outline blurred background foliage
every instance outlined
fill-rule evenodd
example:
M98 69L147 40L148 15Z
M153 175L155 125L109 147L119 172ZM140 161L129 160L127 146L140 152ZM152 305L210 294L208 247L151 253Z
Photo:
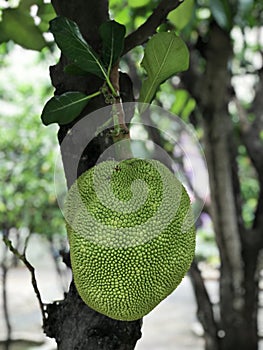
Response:
M53 8L49 1L39 0L18 0L6 1L0 0L0 57L1 67L0 74L1 84L0 88L1 108L0 124L3 131L0 141L0 171L2 186L0 194L0 223L2 228L27 227L30 231L50 235L65 232L61 213L57 206L53 183L53 169L55 161L57 144L55 134L55 127L44 128L41 124L39 116L44 103L52 94L48 73L48 65L55 62L57 58L52 37L48 32L49 22L55 15ZM176 30L187 43L190 48L197 45L201 34L204 39L209 35L209 23L214 19L225 31L231 31L234 51L234 57L230 68L233 75L232 83L236 93L245 109L249 110L253 101L253 91L257 79L256 70L261 66L262 32L257 24L263 19L262 2L254 0L225 1L213 0L189 0L170 13L166 23L158 27L160 31L170 29ZM196 101L182 85L177 76L164 83L157 94L156 103L175 114L194 126L201 145L203 132L199 122L200 118ZM240 141L238 158L239 173L241 181L242 198L244 202L243 218L248 228L252 223L259 190L256 174L244 147ZM159 2L147 0L129 0L124 2L120 0L110 0L110 11L113 18L126 26L128 33L139 27L152 12ZM144 71L139 67L142 56L142 48L138 47L124 57L120 67L130 75L134 83L134 90L137 97ZM200 258L205 258L215 261L216 250L211 225L204 225L199 228L200 250L198 254ZM239 120L236 107L233 103L228 108L235 124L238 138ZM156 126L170 129L173 122L159 120ZM197 65L201 72L205 66L205 60L200 54L200 49ZM166 139L165 148L172 150L173 146ZM246 79L247 84L240 84L241 79ZM211 220L207 213L203 221Z
M55 50L52 37L48 32L48 22L56 16L49 1L41 0L0 0L0 124L1 131L0 146L0 233L15 231L42 234L52 241L53 235L65 235L63 217L57 204L53 178L53 170L58 152L55 126L46 128L41 124L40 115L43 106L53 93L50 84L48 66L58 61L58 54ZM262 68L263 34L263 4L261 0L187 0L179 9L171 12L166 22L159 27L159 31L171 29L176 31L186 42L191 52L191 65L200 75L205 70L207 58L203 55L208 41L211 22L216 22L218 26L231 35L233 54L230 64L232 97L227 109L233 123L235 134L235 141L238 145L237 164L241 187L242 215L246 228L252 227L259 194L258 176L244 145L240 133L240 107L248 114L251 124L255 118L252 108ZM163 83L156 97L155 103L177 115L194 128L199 141L203 145L203 130L198 102L176 76ZM158 4L159 0L109 0L112 18L125 25L129 34L140 26ZM217 267L219 263L219 258L210 216L205 206L198 223L197 240L197 257L199 261L205 261ZM129 74L134 84L134 91L137 98L144 73L140 65L143 53L142 47L138 47L123 57L120 67ZM154 120L158 129L173 129L173 120ZM161 135L162 146L174 156L174 145ZM203 198L209 206L210 198ZM150 131L144 130L147 138Z
M7 230L14 228L27 228L30 232L44 234L48 236L57 233L63 233L64 229L61 213L57 205L57 201L53 183L53 169L59 151L56 142L55 131L51 128L46 130L42 127L39 116L44 102L52 93L49 82L47 66L47 53L43 54L25 51L12 43L2 44L2 52L5 46L5 53L2 53L2 66L0 70L0 78L2 83L0 88L1 104L1 112L0 125L2 132L0 143L0 175L2 183L0 195L0 218L1 226ZM18 56L20 64L16 65Z

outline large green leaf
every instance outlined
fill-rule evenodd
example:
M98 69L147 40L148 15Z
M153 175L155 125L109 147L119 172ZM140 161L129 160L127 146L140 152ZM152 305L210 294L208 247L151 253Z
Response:
M2 11L2 20L0 23L0 41L2 42L12 40L16 43L27 49L37 50L39 51L46 46L46 42L43 37L41 32L37 26L35 25L34 20L27 11L20 8L9 8Z
M128 0L128 6L131 7L137 8L145 6L150 3L151 0Z
M72 62L83 70L90 73L94 74L104 79L107 74L105 68L99 58L97 54L85 40L80 32L78 27L76 23L64 17L61 16L56 18L50 22L50 30L53 34L56 42L63 54L69 58Z
M176 27L176 28L180 30L184 28L190 21L193 15L194 5L195 7L195 1L193 0L184 0L184 2L177 8L169 13L168 18Z
M43 124L48 125L52 123L57 123L61 125L67 124L69 123L78 117L80 113L87 104L91 97L84 94L80 92L67 92L59 96L55 96L48 101L43 109L41 117Z
M139 101L143 103L150 103L154 97L159 86L163 82L173 75L177 73L188 69L189 63L189 52L184 42L173 32L161 32L154 35L147 44L143 60L141 64L144 68L148 75L147 79L143 81L140 93Z
M102 52L103 60L109 71L119 58L123 50L124 39L126 31L125 26L120 24L115 21L107 21L102 24L99 29L99 32L102 39Z
M233 22L232 13L229 1L227 0L210 0L210 6L211 12L215 20L220 27L228 31L232 28Z

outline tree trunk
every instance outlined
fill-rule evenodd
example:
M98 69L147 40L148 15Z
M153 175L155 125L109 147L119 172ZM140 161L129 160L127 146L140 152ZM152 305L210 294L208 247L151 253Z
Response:
M59 350L132 350L141 335L141 320L129 322L116 321L98 313L88 307L79 296L72 280L69 292L63 301L54 303L47 306L47 318L44 325L44 330L49 337L55 338ZM100 51L100 42L98 31L99 25L108 19L108 2L104 0L51 0L58 15L62 15L69 18L77 23L84 37L92 46L95 50ZM95 164L100 155L112 143L111 139L104 134L96 137L88 144L80 158L77 169L72 169L73 159L78 155L81 143L87 130L79 130L79 133L68 134L74 123L61 127L58 134L60 145L67 134L68 141L66 147L61 146L62 159L68 186L69 188L75 179L74 174L78 170L78 176ZM102 85L102 81L94 76L76 77L65 74L63 69L67 63L66 58L62 56L58 64L50 68L51 78L57 94L61 94L67 91L80 91L88 94L95 91ZM103 97L93 98L81 116L105 106ZM130 80L122 77L122 84L121 89L130 100L132 95ZM98 125L89 125L95 131ZM92 134L92 129L87 131Z
M208 165L212 202L212 217L221 259L220 278L220 328L219 333L221 350L230 350L236 348L243 350L247 349L256 350L258 346L257 331L257 321L255 315L255 303L257 303L257 291L255 278L257 262L257 251L253 259L250 253L248 259L243 259L247 250L242 235L248 233L241 229L239 214L240 211L237 206L235 186L232 179L237 177L233 175L233 162L231 158L234 134L232 122L228 112L228 105L230 98L229 90L231 77L228 68L232 53L232 45L229 36L216 26L211 29L211 35L207 50L207 65L204 83L202 106L205 141L205 151Z
M230 34L225 32L213 22L209 32L209 39L202 47L202 54L206 60L206 67L202 77L192 69L183 76L183 81L196 100L203 117L204 139L204 147L208 166L211 195L211 214L220 255L220 313L219 318L215 319L218 330L216 336L207 323L208 319L203 317L199 318L207 334L205 338L213 336L216 343L216 349L223 350L258 350L257 323L258 279L257 266L258 254L260 247L250 243L254 238L247 239L252 233L245 229L241 215L241 207L237 169L235 162L236 151L235 135L231 118L228 112L228 105L231 99L231 75L229 67L232 57L232 45ZM198 305L204 314L204 307L199 299ZM193 286L199 289L196 293L202 293L199 286L195 282ZM210 350L209 343L206 341L206 350ZM202 298L209 302L203 291Z
M258 306L259 284L258 257L259 247L256 248L247 244L244 247L243 257L244 261L244 277L245 281L244 286L245 298L244 317L246 324L242 331L246 334L246 343L249 347L249 349L254 350L258 350Z

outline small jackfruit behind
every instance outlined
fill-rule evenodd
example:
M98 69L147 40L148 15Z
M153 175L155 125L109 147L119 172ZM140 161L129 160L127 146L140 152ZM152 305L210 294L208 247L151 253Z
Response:
M70 188L65 205L65 215L70 246L72 267L74 279L77 289L84 302L93 309L114 319L132 321L140 318L147 314L176 288L189 268L194 255L195 245L195 233L189 198L183 186L170 170L157 160L145 160L133 158L119 162L115 161L105 161L92 168L80 176Z

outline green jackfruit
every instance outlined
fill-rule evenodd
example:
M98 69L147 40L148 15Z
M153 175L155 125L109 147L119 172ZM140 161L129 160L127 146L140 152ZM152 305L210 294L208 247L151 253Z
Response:
M77 289L84 302L93 309L114 319L132 321L140 318L147 314L176 288L189 268L194 255L195 245L195 232L189 198L183 186L170 170L157 160L144 160L135 158L119 162L115 161L105 161L92 168L80 176L70 188L65 205L65 214L71 254L72 271Z

